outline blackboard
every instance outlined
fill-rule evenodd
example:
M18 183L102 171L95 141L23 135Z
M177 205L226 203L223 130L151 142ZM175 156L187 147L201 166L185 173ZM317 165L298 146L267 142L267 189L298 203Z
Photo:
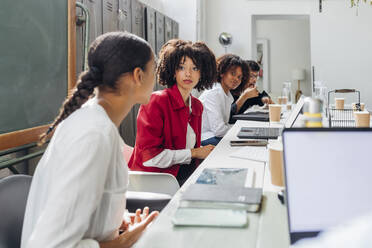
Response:
M67 31L68 1L60 0L1 0L0 13L0 134L21 130L47 124L53 121L67 93L67 84L68 70L67 59L68 52Z

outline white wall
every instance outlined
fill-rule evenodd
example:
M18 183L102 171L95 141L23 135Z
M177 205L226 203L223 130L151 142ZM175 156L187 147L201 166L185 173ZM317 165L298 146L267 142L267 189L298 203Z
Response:
M282 83L286 81L292 81L292 87L294 93L297 88L297 83L292 80L292 70L298 68L306 69L306 76L305 80L301 81L301 86L302 92L306 95L311 95L311 78L310 43L310 25L308 19L271 19L262 19L256 21L256 37L267 39L269 48L269 68L270 90L272 92L276 95L280 94L282 87Z
M195 0L139 0L149 6L157 10L175 20L179 23L179 38L181 39L195 41L197 32L196 28L197 28L196 20L197 12L197 1Z
M319 13L318 7L319 1L300 1L278 0L274 1L252 0L236 0L232 1L220 0L205 0L205 21L199 23L206 23L201 29L205 36L205 40L218 56L225 52L218 42L217 36L223 31L230 32L233 36L233 44L229 51L240 55L244 58L252 58L252 35L255 31L252 27L252 15L310 15L311 63L315 68L315 79L324 81L329 89L340 88L356 88L362 91L362 99L372 110L372 74L368 69L372 63L372 7L367 4L361 3L357 17L355 9L350 9L350 1L346 0L333 1L331 0L323 1L323 13Z

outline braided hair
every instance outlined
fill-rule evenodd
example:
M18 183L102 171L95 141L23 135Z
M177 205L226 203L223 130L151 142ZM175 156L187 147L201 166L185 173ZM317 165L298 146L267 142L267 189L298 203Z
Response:
M148 43L138 36L125 32L111 32L97 37L90 46L88 56L88 63L89 69L81 73L76 86L71 93L65 100L61 107L58 115L45 133L41 134L38 145L44 144L48 136L56 127L60 123L75 111L81 107L93 94L95 88L103 86L116 90L116 85L119 78L126 72L132 72L135 68L139 67L144 71L146 65L153 55L153 51Z

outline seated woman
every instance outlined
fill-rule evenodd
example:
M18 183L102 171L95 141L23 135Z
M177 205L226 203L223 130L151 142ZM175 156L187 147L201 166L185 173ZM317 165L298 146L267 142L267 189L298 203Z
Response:
M90 47L88 55L88 63L89 69L80 75L76 88L63 104L59 114L46 132L42 135L40 143L44 143L48 135L53 135L47 148L37 166L28 196L23 225L21 248L44 247L84 248L111 247L131 247L148 225L156 216L157 212L150 213L146 207L141 218L141 211L137 210L134 224L123 220L126 203L126 192L128 185L128 169L122 155L122 148L124 143L119 134L117 128L135 103L148 103L154 85L155 71L155 57L149 44L144 40L130 33L114 32L99 36Z
M153 93L149 103L140 107L137 119L137 135L134 150L129 162L130 169L144 171L169 173L175 176L181 186L199 164L198 159L205 159L215 146L200 147L201 139L201 120L203 107L199 100L191 95L192 89L203 90L212 86L216 75L216 65L215 56L207 46L202 42L193 43L181 40L169 40L162 48L159 54L159 65L157 70L158 82L168 88Z
M261 93L257 90L256 85L260 68L259 64L254 61L248 60L246 62L248 66L249 75L248 80L244 82L236 89L231 91L234 101L231 107L229 122L231 124L233 124L237 121L231 118L235 115L244 113L247 109L255 105L264 106L264 104L272 104L274 103L271 99L269 95L264 91Z
M243 82L247 81L248 77L248 70L247 65L239 56L231 54L226 54L217 59L217 83L214 84L212 89L203 92L203 93L199 98L202 102L204 107L202 129L202 145L206 145L210 144L217 145L218 143L230 128L229 121L231 105L233 103L234 99L230 92L230 91L235 89Z

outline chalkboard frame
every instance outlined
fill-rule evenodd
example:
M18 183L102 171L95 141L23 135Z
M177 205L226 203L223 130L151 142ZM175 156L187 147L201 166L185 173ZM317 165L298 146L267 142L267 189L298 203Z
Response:
M74 88L76 83L76 10L75 8L76 0L64 0L67 1L68 14L67 18L68 32L67 36L68 38L67 71L67 78L68 92L66 92L66 97L70 90ZM34 142L35 142L39 139L39 135L43 133L47 129L49 125L44 125L22 130L20 130L8 133L0 134L0 150L4 150Z

